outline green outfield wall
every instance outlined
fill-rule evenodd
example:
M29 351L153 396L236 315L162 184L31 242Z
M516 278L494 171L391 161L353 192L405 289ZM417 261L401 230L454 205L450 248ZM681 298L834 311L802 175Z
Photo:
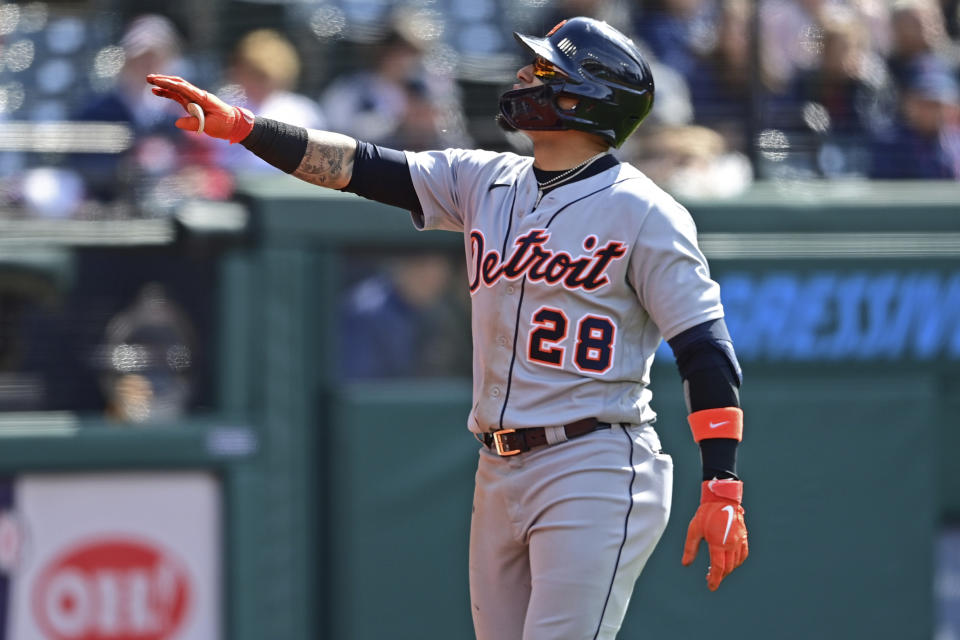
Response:
M699 496L699 461L687 427L678 376L667 349L659 352L652 383L659 434L676 465L672 519L638 586L620 638L930 639L934 631L934 543L941 528L960 521L960 487L956 459L960 444L960 188L956 185L857 183L840 185L766 184L733 201L688 203L714 276L723 287L727 320L743 365L746 429L740 455L752 555L714 594L705 589L706 553L690 569L679 566L683 536ZM240 203L251 215L246 229L208 237L178 222L164 241L190 252L202 247L218 255L217 407L211 416L151 430L117 430L95 419L65 417L42 432L7 427L23 416L2 416L0 470L212 469L223 484L225 617L228 640L364 640L472 637L467 581L467 541L477 443L465 430L471 383L459 376L367 382L344 381L336 319L344 285L359 256L426 250L462 253L463 239L454 233L416 233L407 214L355 197L317 189L284 177L245 182Z
M679 381L668 351L661 352L653 383L660 436L677 464L672 521L639 584L621 638L698 638L729 628L729 638L929 638L932 634L933 541L940 527L960 513L960 491L954 471L960 347L960 191L953 185L845 185L832 187L794 185L766 185L735 201L689 204L716 277L723 285L730 328L743 361L747 434L740 457L751 536L751 559L713 595L704 588L705 556L692 569L679 566L684 530L698 498L699 461L687 429ZM318 636L341 639L471 637L466 564L468 523L477 444L464 430L470 401L468 380L430 379L345 384L323 358L337 358L336 334L314 335L308 347L294 330L289 355L309 359L316 369L299 372L313 412L303 427L313 432L314 524ZM265 273L277 272L301 290L261 311L280 322L329 328L336 308L338 269L357 251L390 251L397 248L463 250L457 234L414 232L405 213L349 196L305 189L291 181L250 185L250 203L259 225L255 255ZM292 379L275 383L291 392Z

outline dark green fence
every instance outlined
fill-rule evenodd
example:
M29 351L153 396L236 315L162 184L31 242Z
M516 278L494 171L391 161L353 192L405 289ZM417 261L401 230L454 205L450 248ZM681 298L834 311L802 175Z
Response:
M654 373L658 429L677 466L673 519L637 588L621 637L698 637L730 628L722 637L773 638L929 638L932 634L932 545L940 523L956 513L960 488L951 470L960 350L960 300L954 286L960 279L960 226L956 185L873 185L834 188L768 185L735 202L690 204L715 275L728 291L727 307L734 340L743 344L747 438L740 450L753 557L714 594L704 589L705 556L687 570L679 565L683 534L697 501L698 458L687 429L678 378L667 354ZM405 213L289 182L254 185L249 189L259 225L261 272L277 275L276 286L293 291L269 294L268 314L289 332L288 357L310 360L312 371L296 360L286 364L296 375L266 383L284 390L284 401L300 407L294 388L308 395L302 413L271 421L271 430L302 417L312 437L295 438L297 447L311 442L315 491L304 506L314 508L315 594L318 638L469 637L471 633L466 576L467 533L476 447L463 424L470 402L468 381L430 380L343 384L336 375L336 333L319 331L331 327L342 260L354 249L411 247L460 249L462 240L455 234L413 232ZM304 323L315 330L307 341L301 334Z
M832 638L929 639L933 634L933 543L941 525L960 516L960 486L954 457L960 446L956 422L960 401L960 190L951 184L764 185L741 199L719 203L689 203L715 276L723 285L728 319L745 371L746 436L740 455L752 556L715 594L705 590L705 552L691 569L679 566L683 535L698 498L699 460L687 428L678 377L667 351L658 356L653 383L660 436L676 463L673 517L637 588L621 638ZM341 380L336 316L348 259L358 251L429 248L462 252L462 239L454 233L416 233L403 212L281 178L247 185L244 202L254 214L249 239L220 249L218 409L209 419L150 431L119 431L94 422L69 423L42 436L7 433L0 448L1 469L214 468L224 482L226 522L226 620L229 640L300 639L466 638L472 636L467 585L467 536L477 444L464 428L471 394L469 380L443 378L360 383ZM247 448L217 448L238 438Z

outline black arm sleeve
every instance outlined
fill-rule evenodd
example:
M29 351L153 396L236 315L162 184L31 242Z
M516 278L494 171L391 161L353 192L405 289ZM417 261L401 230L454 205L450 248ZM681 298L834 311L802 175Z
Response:
M670 340L684 384L684 390L689 412L713 408L740 407L739 391L741 372L724 321L720 319L698 325L679 334ZM738 479L736 472L736 457L738 442L732 439L701 439L700 448L704 480L729 478Z
M351 180L342 190L389 205L400 207L419 215L422 211L410 174L404 153L357 140ZM240 144L273 166L287 173L293 173L299 166L304 156L308 142L308 133L306 129L267 118L256 116L252 131Z
M289 174L294 172L300 164L304 156L308 140L308 134L305 128L288 124L278 121L257 116L254 121L254 126L250 133L241 143L245 147L259 157L273 166Z
M369 143L358 141L356 149L351 180L342 190L385 204L401 208L421 215L422 209L413 184L404 152Z

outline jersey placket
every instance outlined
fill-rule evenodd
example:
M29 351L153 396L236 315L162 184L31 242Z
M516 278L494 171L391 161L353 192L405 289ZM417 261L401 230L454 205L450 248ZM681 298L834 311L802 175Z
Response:
M522 366L518 364L523 305L527 286L527 278L525 274L517 280L503 280L497 283L498 289L503 286L500 311L497 318L502 325L497 339L498 347L504 342L504 346L510 349L509 363L505 378L505 389L502 396L499 418L497 424L500 429L512 426L505 423L505 419L511 392L518 369L522 370ZM522 208L518 209L516 197L511 208L509 229L501 255L502 263L508 261L508 253L517 239L539 228L545 228L552 214L548 205L555 200L550 196L546 202L542 194L535 186L531 170L517 187L518 193L522 193L521 202L534 202L529 212L524 213ZM496 387L490 391L494 397L500 397L500 393L494 394ZM513 326L509 328L508 319L512 319Z

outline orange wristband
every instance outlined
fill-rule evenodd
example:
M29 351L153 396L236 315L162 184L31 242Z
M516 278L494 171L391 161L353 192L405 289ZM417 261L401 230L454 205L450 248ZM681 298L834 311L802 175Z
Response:
M689 414L688 419L693 435L694 440L698 443L704 439L717 438L734 439L738 441L742 441L743 419L743 413L741 409L736 407L705 409Z

